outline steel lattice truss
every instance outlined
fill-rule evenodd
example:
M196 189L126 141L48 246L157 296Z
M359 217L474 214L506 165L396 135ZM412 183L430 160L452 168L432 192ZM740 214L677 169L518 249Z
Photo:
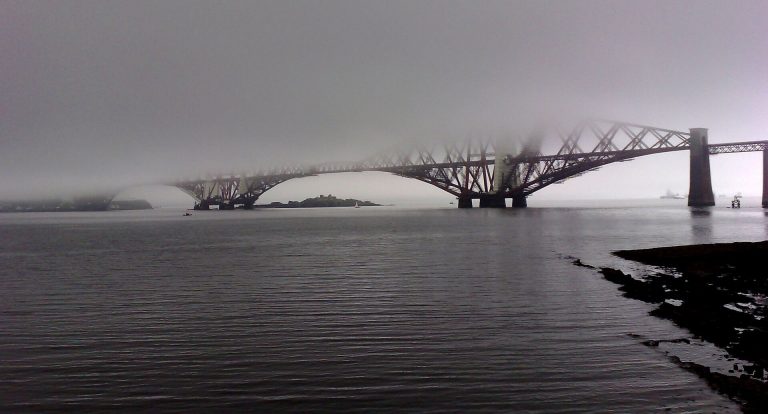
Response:
M456 196L460 196L468 194L477 195L495 192L494 181L494 169L495 157L493 141L489 139L469 139L462 142L453 142L430 146L415 146L407 150L403 150L387 154L381 154L364 162L361 169L388 172L405 177L412 178L431 184Z
M560 131L551 132L542 139L559 140L562 144L556 154L550 155L523 153L516 157L511 157L505 160L510 172L505 181L505 195L510 196L522 195L526 196L551 184L558 183L610 163L629 160L639 156L689 149L689 134L683 132L625 123L601 121L590 121L582 123L568 133Z
M234 175L182 181L173 184L194 198L198 203L217 204L221 206L232 207L237 204L252 205L266 191L287 180L321 174L369 171L380 171L420 180L436 186L456 196L466 195L477 196L495 191L493 185L494 157L491 140L474 139L431 148L419 147L379 154L362 162L342 163L328 163L305 167L275 170L252 175Z
M709 153L712 154L733 153L742 152L748 152L763 151L768 149L768 141L759 141L755 142L739 142L720 144L709 144Z
M488 139L474 139L429 146L415 146L381 153L360 162L318 164L313 166L285 168L249 175L231 175L172 183L194 197L198 203L217 204L225 208L233 208L236 203L251 206L266 191L287 180L321 174L368 171L381 171L419 180L435 186L457 197L478 198L482 195L495 194L507 197L525 197L551 184L560 182L614 162L626 161L639 156L689 149L689 133L626 123L605 121L586 121L567 131L556 128L542 129L526 140L510 142ZM711 154L766 150L768 141L709 145Z
M381 155L365 163L357 169L386 171L427 182L459 197L479 198L483 194L500 193L507 197L526 196L549 185L613 162L626 160L643 155L688 149L689 133L617 122L601 121L586 121L566 133L556 128L543 129L522 142L508 142L503 146L499 141L485 140L469 140L459 144L450 144L436 150L419 147L403 152ZM551 147L554 142L557 151L550 155L543 154L542 149L547 143ZM500 156L503 163L497 163L496 155Z
M172 184L194 198L199 203L216 204L234 207L236 203L251 206L265 192L279 184L288 180L305 176L311 175L298 168L283 168L253 175L229 176L221 176L205 179L189 180Z

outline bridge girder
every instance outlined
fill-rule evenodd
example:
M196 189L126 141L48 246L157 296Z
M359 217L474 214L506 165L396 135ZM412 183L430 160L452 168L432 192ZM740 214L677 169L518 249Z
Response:
M256 200L265 192L279 184L291 179L311 175L302 170L283 168L253 175L244 175L219 176L206 179L193 180L174 183L174 185L193 197L196 202L196 207L206 208L211 205L217 205L232 208L239 203L248 208L252 207Z
M614 162L627 161L640 156L690 149L690 133L627 123L607 121L586 121L567 131L555 127L536 130L536 135L520 144L503 144L491 139L472 139L429 146L417 145L380 153L363 161L327 163L304 167L281 168L250 175L244 174L178 182L173 184L194 197L198 206L216 204L230 208L239 203L249 208L268 190L287 180L322 174L369 171L386 172L428 183L459 198L461 205L472 199L486 199L491 195L501 199L512 198L515 205L525 206L525 197L552 184L561 182ZM716 154L729 152L762 151L768 148L768 141L708 145L709 153ZM555 146L550 153L544 147L547 143Z
M533 154L525 153L506 161L516 166L521 173L522 180L515 184L507 183L504 194L508 197L527 196L549 185L557 183L614 162L628 160L636 157L664 152L685 150L689 148L689 133L632 124L604 121L588 121L579 125L568 133L556 130L555 135L562 143L555 155Z

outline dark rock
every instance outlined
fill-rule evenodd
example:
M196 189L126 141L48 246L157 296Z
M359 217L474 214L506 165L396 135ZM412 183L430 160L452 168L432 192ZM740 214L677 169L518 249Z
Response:
M669 269L675 271L641 275L644 279L637 279L616 269L600 268L605 279L617 284L626 297L659 304L650 314L667 319L690 331L695 337L712 343L728 351L727 361L734 362L734 357L751 362L751 365L742 365L745 374L739 377L710 372L708 367L691 363L684 363L675 357L669 357L672 361L684 368L706 378L711 387L743 403L745 412L768 412L768 385L762 382L768 361L768 307L763 298L768 297L768 281L765 258L768 254L768 241L756 243L741 243L698 245L614 252L619 257ZM644 345L654 347L665 341L647 340ZM669 298L681 301L679 307L668 303ZM682 338L668 342L690 343L690 339ZM739 371L739 364L734 364L733 371Z
M572 263L577 266L594 269L595 267L584 263L579 259L577 259L572 262Z
M744 413L764 413L768 408L768 384L756 380L744 374L738 377L726 375L711 371L708 367L691 362L681 362L679 358L674 357L670 357L670 360L682 368L694 373L707 381L711 388L730 397L743 404Z
M665 298L665 292L664 288L658 285L635 279L630 275L626 274L619 270L610 268L601 268L600 272L604 275L605 279L617 284L621 285L620 290L624 292L624 296L631 298L640 300L651 303L657 303L662 302Z

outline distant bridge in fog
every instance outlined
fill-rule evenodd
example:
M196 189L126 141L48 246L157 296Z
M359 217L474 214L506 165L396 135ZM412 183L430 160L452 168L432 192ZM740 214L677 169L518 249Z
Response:
M527 207L526 198L543 188L583 174L610 163L628 161L637 157L676 151L690 151L690 182L688 206L714 206L709 159L710 154L763 151L763 207L768 207L768 141L758 141L709 144L707 128L694 128L685 132L626 123L603 121L588 121L568 132L557 131L535 135L521 144L489 140L475 139L432 147L415 147L383 153L359 162L347 163L327 163L306 167L281 168L255 174L227 175L167 183L180 189L195 199L195 209L208 210L212 205L226 211L238 207L250 209L266 191L288 180L323 174L370 171L379 171L419 180L444 190L457 198L459 208L471 208L473 200L479 200L480 207L506 207L506 199L512 199L511 207ZM544 149L546 142L555 143L550 152Z
M194 209L207 210L214 206L221 210L250 209L265 192L288 180L324 174L372 171L385 172L426 182L457 197L459 208L471 208L474 200L479 200L479 207L506 207L509 198L513 207L526 207L528 197L537 191L612 163L628 161L638 157L676 151L690 151L689 206L711 206L715 204L712 189L709 156L713 154L763 151L763 207L768 208L768 141L756 141L709 144L707 128L693 128L685 132L620 122L602 121L587 121L566 132L559 130L542 130L522 142L481 139L471 139L431 146L413 146L381 153L359 162L331 163L281 168L252 174L232 174L162 183L178 188L194 198ZM111 193L85 197L76 201L79 209L106 210L118 192Z

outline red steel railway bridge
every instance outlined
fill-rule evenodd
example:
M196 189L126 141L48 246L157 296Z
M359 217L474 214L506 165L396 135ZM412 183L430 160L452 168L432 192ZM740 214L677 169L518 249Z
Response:
M415 146L383 153L359 162L322 164L306 167L281 168L259 173L221 176L167 183L180 189L195 199L195 209L206 210L215 205L221 210L230 210L238 207L250 209L266 191L288 180L322 174L370 171L379 171L419 180L437 187L455 196L460 208L472 208L472 200L479 200L479 207L507 207L506 199L511 199L511 207L527 207L526 198L543 188L586 173L611 163L628 161L638 157L674 151L690 151L690 181L688 206L711 206L715 204L711 181L709 156L715 154L763 151L763 207L768 208L768 141L735 142L712 144L708 143L708 129L694 128L684 132L627 123L606 121L587 121L566 132L561 130L536 133L524 141L512 142L477 139L432 146Z

